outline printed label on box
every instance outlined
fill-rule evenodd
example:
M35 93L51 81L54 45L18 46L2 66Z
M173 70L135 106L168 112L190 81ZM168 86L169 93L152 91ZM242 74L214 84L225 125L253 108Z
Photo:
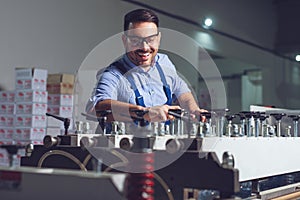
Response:
M13 138L16 140L29 140L42 141L46 134L46 129L44 128L16 128L15 133Z
M42 115L17 115L14 120L14 125L17 127L36 127L45 128L46 126L46 117Z
M13 137L14 132L14 128L0 128L0 139L3 140L3 139L6 140L11 140Z
M11 115L15 114L15 104L13 103L0 103L0 114L7 114Z
M44 115L47 111L47 104L43 103L16 103L16 114L27 114L40 115Z
M0 118L0 126L5 127L13 127L14 120L14 116L12 115L2 115Z
M73 94L74 92L74 85L69 83L58 83L60 84L52 83L48 83L47 86L47 90L49 94Z
M52 105L65 106L73 106L73 97L74 99L73 95L63 94L49 94L48 97L48 105Z
M17 79L16 82L16 89L19 90L30 89L35 90L39 90L46 91L46 80L44 79L39 79L36 78L32 79Z
M73 107L71 106L61 106L49 105L47 109L47 112L52 114L61 116L62 117L72 117L73 111Z
M47 103L47 98L48 94L47 91L37 90L21 90L16 92L16 97L15 95L16 102L32 102L43 103Z
M14 102L15 98L15 91L0 91L0 101L3 102Z

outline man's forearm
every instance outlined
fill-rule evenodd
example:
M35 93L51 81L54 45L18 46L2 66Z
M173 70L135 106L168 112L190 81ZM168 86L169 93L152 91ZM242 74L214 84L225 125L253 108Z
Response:
M113 113L107 116L109 121L130 121L131 119L131 117L137 117L136 113L131 111L136 110L145 110L145 108L141 106L136 105L118 101L117 100L113 100L107 99L109 100L104 100L97 103L95 107L96 114L98 112L111 110L110 111Z
M187 110L192 113L200 109L191 92L189 92L181 94L178 98L179 105L183 108Z

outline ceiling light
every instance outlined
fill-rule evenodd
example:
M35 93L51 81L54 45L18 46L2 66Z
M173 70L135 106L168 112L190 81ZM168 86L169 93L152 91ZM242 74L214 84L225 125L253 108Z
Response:
M207 17L204 21L203 27L206 28L212 27L211 26L213 22L212 19L208 18Z

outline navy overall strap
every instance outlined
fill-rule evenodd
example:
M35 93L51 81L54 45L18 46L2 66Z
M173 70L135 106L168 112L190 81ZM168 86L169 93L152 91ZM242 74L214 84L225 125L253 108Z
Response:
M135 83L132 77L133 76L128 75L130 76L127 76L128 81L130 82L131 86L134 91L136 98L135 97L136 103L136 104L141 106L146 107L144 103L144 101L143 97L139 92Z
M130 74L126 75L127 71L128 71L125 67L123 63L121 61L117 61L112 64L112 65L116 66L119 70L123 76L126 76L128 81L130 82L131 86L134 91L135 95L136 104L141 106L146 107L144 103L144 101L143 97L138 90L136 85L131 75Z
M171 105L172 103L172 96L171 91L169 85L168 85L164 74L161 67L157 61L157 68L160 75L161 80L163 84L163 89L167 98L167 102L164 104Z

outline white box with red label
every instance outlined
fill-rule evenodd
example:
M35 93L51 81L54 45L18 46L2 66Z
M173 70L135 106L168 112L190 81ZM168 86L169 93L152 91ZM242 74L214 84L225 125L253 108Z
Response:
M13 115L1 115L0 118L0 126L3 127L13 127L14 125L14 120L15 116Z
M19 141L26 141L31 140L38 141L42 141L46 134L46 128L16 128L13 137L13 139Z
M72 117L73 113L73 106L64 106L52 105L48 105L47 112L48 113L60 116L61 117Z
M0 114L6 114L11 115L15 114L15 104L13 103L6 103L0 102Z
M22 90L26 89L37 90L41 90L46 91L47 86L46 79L32 78L30 79L16 79L16 83L15 86L16 90Z
M5 127L1 127L0 130L0 140L12 140L13 138L14 133L14 129L12 126L11 128Z
M49 94L48 97L48 105L52 105L65 106L73 106L73 103L74 95L62 94Z
M40 115L45 115L45 114L47 111L47 104L45 103L27 103L17 102L16 105L16 114L23 114Z
M15 96L15 101L18 102L32 102L43 103L47 103L48 99L47 100L48 95L47 91L39 90L17 90Z
M25 79L36 78L43 79L47 80L48 72L46 69L30 68L16 68L15 71L15 75L16 79Z
M15 98L15 91L0 91L0 102L14 102Z
M46 126L47 121L46 120L46 116L44 115L16 115L14 119L14 126L17 127L34 127L45 128Z

